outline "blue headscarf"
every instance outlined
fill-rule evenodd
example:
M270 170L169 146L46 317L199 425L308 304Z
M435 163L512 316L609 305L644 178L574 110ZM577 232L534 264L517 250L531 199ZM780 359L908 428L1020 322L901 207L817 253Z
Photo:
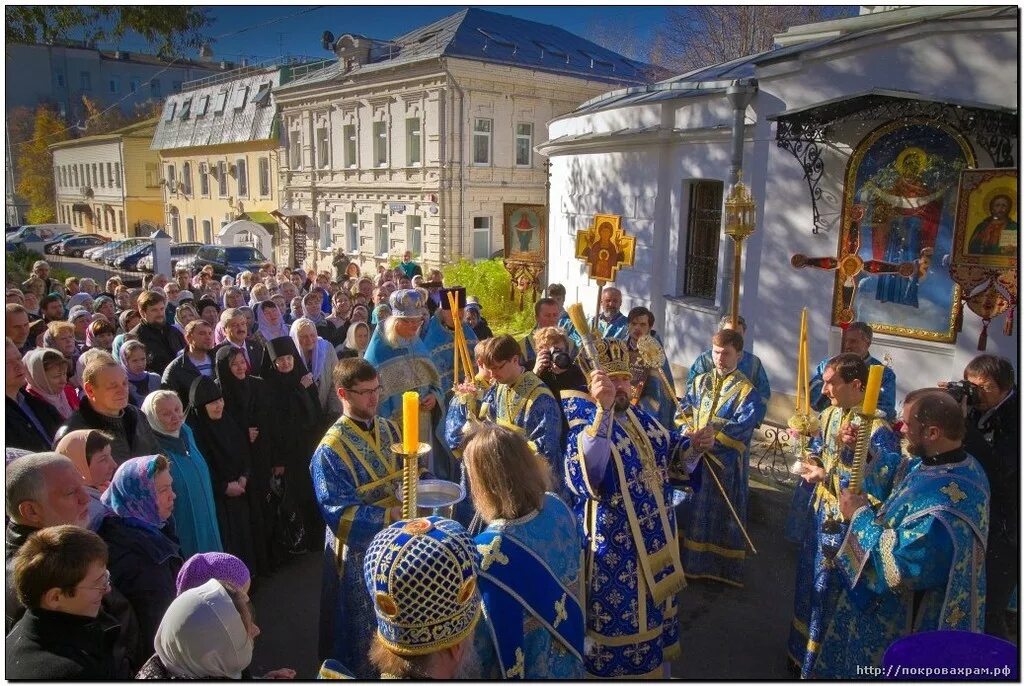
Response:
M111 483L101 497L101 501L123 520L125 524L147 533L150 540L158 547L157 555L159 563L173 555L179 555L178 546L161 531L167 522L159 517L155 481L157 474L157 461L160 455L149 455L130 459L120 465L115 473Z

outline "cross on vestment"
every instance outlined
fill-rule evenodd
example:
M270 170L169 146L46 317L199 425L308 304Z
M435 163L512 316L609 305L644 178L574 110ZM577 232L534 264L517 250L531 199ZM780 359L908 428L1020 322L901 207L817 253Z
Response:
M791 256L791 266L798 269L810 267L827 271L836 271L841 284L841 304L838 315L838 324L850 324L856 319L853 303L862 277L884 274L893 274L909 280L916 274L921 275L927 272L933 252L932 248L921 249L920 259L915 262L891 263L873 259L865 261L859 254L861 247L860 222L865 212L862 206L854 205L850 212L851 224L843 239L843 243L837 257L811 257L798 253Z

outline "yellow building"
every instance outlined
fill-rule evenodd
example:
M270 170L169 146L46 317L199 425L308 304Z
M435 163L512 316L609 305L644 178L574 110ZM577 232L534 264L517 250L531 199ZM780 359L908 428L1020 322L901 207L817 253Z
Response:
M160 157L166 229L175 241L197 241L209 244L248 244L260 249L266 258L276 261L280 259L278 240L284 227L269 213L278 209L278 150L280 146L276 107L270 90L289 78L290 68L276 64L251 66L184 84L182 92L168 97L153 138L152 147Z
M153 118L105 134L89 136L52 145L56 195L57 222L70 224L80 232L95 233L114 239L132 236L147 236L163 224L163 200L160 186L159 155L149 148L158 120Z

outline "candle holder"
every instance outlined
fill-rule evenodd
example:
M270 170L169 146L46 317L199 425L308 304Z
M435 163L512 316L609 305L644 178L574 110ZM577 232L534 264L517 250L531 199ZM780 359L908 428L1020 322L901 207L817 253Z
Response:
M788 432L794 440L794 450L797 460L790 468L791 473L798 474L802 471L801 464L805 461L810 439L818 433L820 426L818 416L809 412L798 412L788 418L787 422Z
M399 499L402 504L402 513L403 519L409 519L417 516L417 495L419 478L420 460L423 456L429 454L431 450L430 443L417 443L416 451L412 453L408 452L403 444L392 444L391 449L394 454L401 457L403 478L399 493Z

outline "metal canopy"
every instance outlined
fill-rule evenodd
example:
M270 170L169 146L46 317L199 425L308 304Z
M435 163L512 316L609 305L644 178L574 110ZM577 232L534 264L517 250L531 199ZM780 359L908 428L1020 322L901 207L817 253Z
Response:
M942 122L954 128L966 138L974 139L991 157L996 167L1013 167L1018 142L1019 114L1011 109L978 103L950 100L935 100L916 92L875 89L823 102L819 104L787 111L766 117L777 123L776 136L777 145L793 154L801 165L811 194L813 217L813 232L818 233L825 228L817 203L823 198L820 182L826 171L821 147L834 139L834 131L837 126L852 127L857 141L882 122L911 118L921 118Z

